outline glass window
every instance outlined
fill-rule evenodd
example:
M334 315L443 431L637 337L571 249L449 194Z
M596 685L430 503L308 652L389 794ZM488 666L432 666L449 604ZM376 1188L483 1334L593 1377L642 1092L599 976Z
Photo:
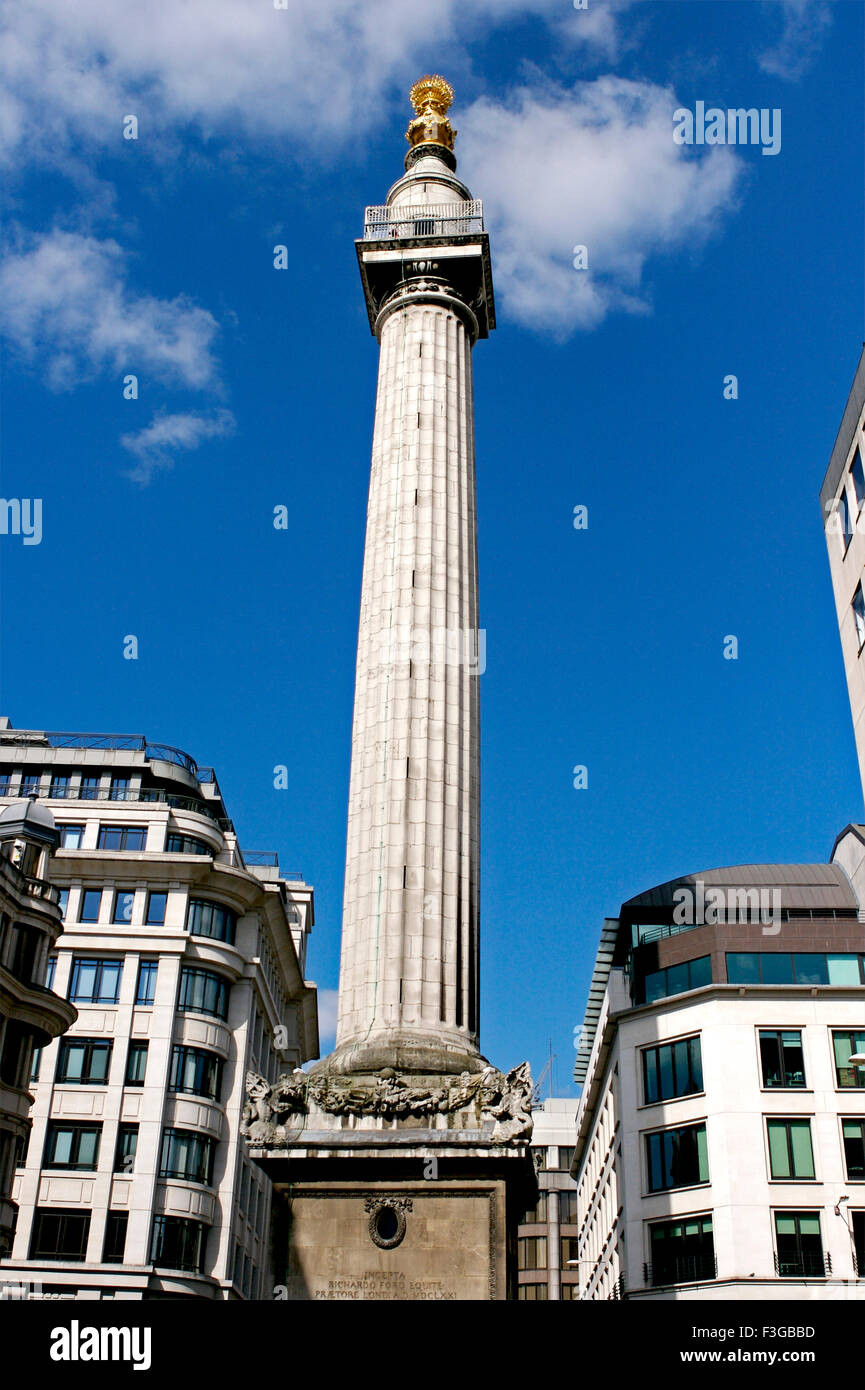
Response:
M82 891L79 920L83 922L97 922L99 918L102 891L97 889L87 889Z
M134 890L116 890L114 898L114 905L112 919L112 923L131 923L134 908L135 894Z
M106 1003L116 1003L119 997L120 984L122 971L122 961L116 960L81 957L73 959L69 999L73 1002Z
M560 1213L560 1223L564 1225L577 1223L579 1219L578 1214L578 1195L576 1191L560 1191L559 1195Z
M769 1119L767 1123L770 1161L770 1171L772 1179L799 1180L814 1180L815 1172L809 1119Z
M756 953L728 953L726 958L727 964L727 978L729 983L740 984L755 984L760 982L760 956Z
M70 779L68 775L53 774L51 777L50 792L51 799L64 799L68 798L69 792L69 785Z
M57 827L60 837L60 847L68 849L79 850L82 846L84 831L84 825L58 824Z
M215 1145L211 1137L195 1132L177 1128L166 1128L163 1132L163 1138L159 1174L163 1178L175 1178L206 1185L211 1185Z
M123 1264L128 1221L128 1211L122 1211L108 1211L107 1216L103 1252L103 1262Z
M113 851L140 851L145 849L146 839L146 828L139 826L124 826L104 825L99 828L98 843L98 848Z
M167 836L166 852L173 853L204 855L213 855L214 851L210 845L197 838L176 833L172 833Z
M136 997L136 1005L148 1007L154 1004L158 967L158 960L141 960L139 968Z
M43 1050L42 1046L34 1048L31 1068L30 1083L35 1084L38 1082Z
M530 1237L518 1237L518 1269L523 1270L547 1269L547 1236L532 1236Z
M221 1058L207 1050L175 1045L173 1049L169 1086L169 1091L196 1095L215 1100L219 1098L223 1063Z
M544 1190L538 1193L538 1199L534 1207L526 1211L522 1219L522 1224L535 1224L546 1223L548 1218L547 1213L548 1211L547 1194Z
M711 984L711 957L703 956L646 975L644 981L645 1002L650 1003L657 1000Z
M853 484L857 506L860 510L865 500L865 472L859 450L857 446L851 465L850 474Z
M57 958L53 956L49 956L46 966L45 987L52 990L56 970Z
M760 958L762 980L763 984L792 984L794 981L792 957L789 953L763 953Z
M148 1051L148 1042L131 1042L128 1049L125 1082L126 1086L139 1086L144 1084Z
M217 939L233 945L235 937L236 914L220 904L203 900L190 899L187 918L187 927L191 934Z
M823 1253L819 1214L814 1213L775 1212L775 1221L777 1251L776 1258L778 1272L781 1277L826 1277L826 1267Z
M46 1259L72 1261L84 1261L86 1255L91 1213L57 1208L36 1208L30 1250L30 1259Z
M714 1279L716 1274L712 1222L711 1216L697 1216L651 1225L650 1230L651 1263L648 1268L648 1282L653 1286L710 1279Z
M559 1170L569 1171L575 1152L575 1146L558 1146L558 1164L557 1166Z
M178 1011L205 1013L223 1019L227 1019L229 985L224 978L207 970L191 967L183 967L181 973L180 995L178 1005Z
M850 1181L865 1180L865 1121L860 1118L842 1120L842 1130L847 1177Z
M642 1052L644 1091L644 1102L648 1104L700 1092L703 1088L700 1037L695 1036L674 1043L646 1049Z
M88 800L97 799L101 780L99 775L86 775L81 777L80 792L80 799Z
M112 777L110 787L110 800L126 800L130 799L130 779L127 777Z
M568 1268L569 1262L577 1262L579 1257L578 1242L577 1237L565 1236L560 1238L560 1267L563 1272Z
M72 1037L64 1037L60 1041L57 1071L55 1081L59 1084L106 1085L108 1081L112 1051L112 1042L100 1039Z
M158 1214L154 1219L151 1253L151 1261L157 1265L192 1272L202 1272L205 1252L207 1227L195 1220Z
M134 1172L134 1164L139 1128L138 1124L121 1124L118 1128L117 1143L115 1153L114 1171L127 1174Z
M709 1182L706 1128L705 1124L697 1124L646 1135L648 1169L648 1187L650 1192L666 1190Z
M853 534L851 520L851 512L848 499L846 486L842 488L839 500L839 511L841 519L842 549L845 553Z
M51 1122L48 1126L43 1166L50 1168L64 1168L94 1171L97 1166L102 1124L81 1124L61 1122Z
M849 1066L850 1055L865 1053L865 1030L834 1030L832 1034L836 1074L836 1085L840 1088L865 1088L865 1066Z
M41 779L41 773L22 773L19 795L21 799L25 799L30 796L38 793L40 789Z
M765 1088L793 1088L806 1086L801 1031L759 1030L762 1082Z
M547 1282L539 1283L522 1284L518 1285L517 1296L519 1301L548 1301L548 1293Z
M860 959L858 955L852 954L829 954L827 958L828 972L828 983L833 985L852 986L858 987L862 982L860 971Z
M793 956L795 972L795 983L800 984L820 985L829 983L826 955L822 953L798 953ZM772 957L764 957L764 980L765 978L765 961Z
M148 894L145 924L150 925L164 925L167 901L167 892L155 891Z
M69 894L69 887L59 888L59 896L58 901L62 917L65 921L67 911Z
M852 606L859 650L865 643L865 597L860 583L857 587L852 600Z
M11 774L7 773L0 773L0 797L6 797L10 795L10 791L12 780Z

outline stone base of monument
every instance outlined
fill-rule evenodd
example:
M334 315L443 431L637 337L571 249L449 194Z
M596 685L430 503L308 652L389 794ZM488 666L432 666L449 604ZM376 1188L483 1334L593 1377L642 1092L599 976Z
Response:
M250 1076L243 1128L251 1157L268 1173L274 1185L274 1254L278 1296L293 1300L497 1300L516 1296L516 1230L526 1208L535 1203L537 1188L531 1153L530 1078L527 1065L504 1075L488 1065L480 1073L451 1076L415 1074L401 1078L391 1067L376 1073L310 1076L299 1071L270 1085L260 1077Z

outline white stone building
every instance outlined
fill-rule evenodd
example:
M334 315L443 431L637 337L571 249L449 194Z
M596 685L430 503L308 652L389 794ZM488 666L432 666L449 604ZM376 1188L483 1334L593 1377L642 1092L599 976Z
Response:
M49 957L62 931L58 889L48 881L48 866L59 839L51 812L30 799L8 804L0 814L0 1258L10 1252L19 1210L11 1196L17 1159L25 1150L29 1135L32 1098L28 1088L34 1049L44 1046L75 1022L76 1008L43 986Z
M865 1051L865 932L847 873L838 864L738 866L675 880L630 900L603 928L575 1070L582 1085L573 1172L578 1184L578 1257L584 1299L865 1299L865 1069L849 1059ZM702 911L683 915L681 904L700 902Z
M865 353L863 349L821 490L821 499L830 567L862 785L865 790L865 589L865 411Z
M67 1036L44 1047L32 1070L33 1124L26 1161L16 1174L13 1195L20 1208L12 1257L0 1266L0 1278L26 1280L58 1296L142 1298L189 1295L219 1299L271 1297L269 1179L247 1159L238 1133L248 1069L273 1078L318 1054L316 991L304 979L307 938L313 923L313 890L298 876L281 876L275 854L241 852L212 769L199 768L188 754L138 738L14 731L5 719L0 727L0 797L36 796L49 802L62 841L50 869L64 912L64 933L49 963L48 983L79 1012Z
M520 1301L572 1301L578 1298L580 1285L577 1258L577 1186L570 1173L576 1142L576 1098L549 1097L533 1110L532 1150L540 1192L536 1205L524 1215L518 1231L518 1279L517 1296Z

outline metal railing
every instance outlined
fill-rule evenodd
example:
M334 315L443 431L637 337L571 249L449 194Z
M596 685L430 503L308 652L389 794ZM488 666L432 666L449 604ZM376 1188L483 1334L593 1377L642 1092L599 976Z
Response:
M666 1260L643 1264L644 1283L648 1286L656 1287L665 1285L713 1280L717 1277L717 1260L715 1255L701 1255L672 1257Z
M89 788L65 789L62 793L57 789L37 789L39 799L63 800L72 802L91 801L118 803L162 803L173 809L191 811L218 823L221 828L233 829L230 822L217 817L214 810L198 799L167 792L163 788L118 789Z
M372 206L365 208L363 240L379 240L478 234L484 231L483 209L482 200L468 200L462 203L411 207Z
M279 868L277 851L253 851L244 849L240 851L243 862L249 866L262 866Z
M781 1256L776 1252L774 1256L775 1273L782 1278L826 1278L832 1274L832 1262L830 1252L820 1253L800 1252L793 1256Z
M196 775L198 770L195 760L185 752L172 746L148 742L143 736L54 732L36 733L26 731L4 730L0 735L0 743L21 746L29 745L63 749L87 749L115 751L142 751L148 759L170 762Z

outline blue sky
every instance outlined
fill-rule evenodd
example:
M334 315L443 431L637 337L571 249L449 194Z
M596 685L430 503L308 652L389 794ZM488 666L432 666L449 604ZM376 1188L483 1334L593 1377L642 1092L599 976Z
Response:
M482 679L482 1050L500 1066L543 1063L552 1040L558 1093L566 1093L601 919L634 893L677 874L731 862L825 860L836 834L862 807L817 495L863 340L861 5L810 0L590 0L582 13L560 0L439 0L424 15L402 1L293 0L280 12L258 0L192 0L184 7L89 0L68 10L38 1L2 6L0 153L7 192L1 274L3 496L43 498L42 544L2 536L2 709L17 726L146 733L216 767L243 846L276 849L317 888L310 971L324 992L337 984L354 656L377 359L363 304L353 245L366 203L380 203L402 167L409 84L424 71L442 71L453 81L460 173L485 202L493 252L499 329L475 351L482 625L487 629L487 669ZM782 148L676 146L672 111L696 104L781 110ZM291 270L273 270L276 243L290 246ZM573 245L588 246L589 270L573 269ZM273 768L289 765L290 789L274 790ZM138 400L123 400L123 377L139 376ZM139 637L139 660L123 660L125 635ZM125 115L138 116L138 140L121 138ZM726 635L739 637L739 660L722 659ZM289 507L289 530L273 530L275 506ZM726 374L738 376L739 399L722 399ZM573 529L576 505L589 507L588 530ZM574 765L588 767L588 788L573 789Z

